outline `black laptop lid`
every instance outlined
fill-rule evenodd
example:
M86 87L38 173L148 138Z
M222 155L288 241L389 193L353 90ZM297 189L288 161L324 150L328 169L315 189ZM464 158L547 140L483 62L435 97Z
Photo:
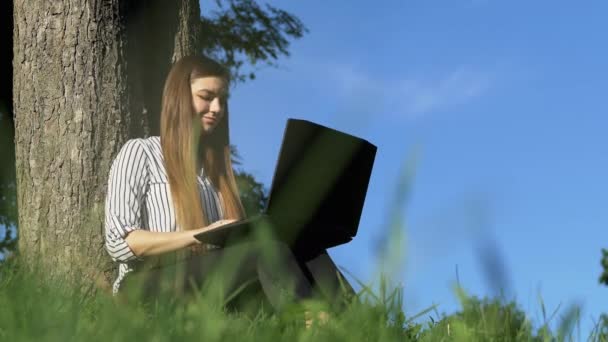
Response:
M308 238L315 239L314 232L327 235L337 235L333 238L348 240L356 235L374 161L377 147L365 140L309 121L290 118L287 122L271 188L271 192L266 211L275 224L306 231Z

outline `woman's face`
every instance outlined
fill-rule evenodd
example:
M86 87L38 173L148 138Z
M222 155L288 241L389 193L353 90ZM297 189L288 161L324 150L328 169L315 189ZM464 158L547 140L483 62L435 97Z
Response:
M201 128L201 134L205 135L211 133L223 118L225 114L225 109L227 94L226 84L225 80L219 77L211 76L206 77L202 77L192 80L191 85L193 104L196 116L200 120Z

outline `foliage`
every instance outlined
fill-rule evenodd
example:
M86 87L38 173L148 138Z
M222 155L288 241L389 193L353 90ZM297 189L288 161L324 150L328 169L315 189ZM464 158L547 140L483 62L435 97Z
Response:
M602 249L602 255L601 264L603 268L603 271L599 279L600 283L608 286L608 249Z
M515 341L533 339L536 337L532 334L533 329L531 324L524 312L520 310L514 302L504 303L500 300L495 298L491 299L487 298L479 299L476 296L468 297L462 293L460 293L462 309L454 314L448 316L444 316L443 319L436 323L435 329L426 333L430 336L436 333L446 333L458 340L462 337L468 340L496 340Z
M595 328L592 333L591 340L596 341L608 342L608 314L602 314L600 318L600 321L596 324Z
M11 227L3 227L4 232L2 237L0 235L0 261L5 257L16 251L17 245L17 240L14 234L15 229Z
M580 323L580 308L576 305L570 306L561 316L560 320L554 329L551 328L551 322L559 310L559 307L547 318L542 298L540 302L543 314L543 321L537 329L532 322L514 301L506 302L500 298L486 298L480 299L474 296L468 296L460 287L455 290L462 306L462 310L450 315L443 315L439 321L432 320L428 323L428 329L423 330L420 336L421 340L437 341L446 339L460 341L574 341L574 327ZM587 341L606 341L596 333L602 329L601 323L596 325L595 331L588 337Z
M268 200L267 192L263 184L257 181L252 174L245 172L247 171L240 170L235 173L235 176L240 193L241 201L245 209L247 217L253 216L261 212L264 208Z
M240 194L240 198L245 210L247 218L253 216L261 212L265 207L268 200L268 192L262 183L258 182L253 175L242 169L242 158L238 152L236 145L230 145L231 157L234 169L239 165L239 169L235 169L235 177Z
M282 55L289 56L289 37L299 39L308 31L298 18L287 12L267 4L263 9L255 0L215 0L219 10L208 13L203 7L201 43L204 53L217 59L230 68L235 80L242 81L255 79L255 72L244 74L240 71L246 63L255 66L262 62L271 66L276 66L275 61Z
M7 166L0 168L0 254L4 254L16 250L15 227L17 219L16 197L15 174L15 155L13 145L14 134L12 129L11 122L6 114L6 110L3 106L0 110L0 157Z

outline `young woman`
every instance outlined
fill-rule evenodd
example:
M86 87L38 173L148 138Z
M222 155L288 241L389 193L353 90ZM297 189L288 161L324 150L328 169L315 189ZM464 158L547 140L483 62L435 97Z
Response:
M270 303L277 309L281 306L280 293L286 288L299 299L309 298L314 290L333 300L341 289L352 290L325 251L306 256L296 255L285 245L276 241L262 247L253 243L244 243L222 248L201 245L194 236L201 231L245 218L231 163L229 144L229 117L227 99L230 79L228 71L214 60L201 56L188 56L173 65L165 82L162 101L160 136L128 140L120 150L111 167L106 200L105 238L107 251L119 267L118 275L112 289L116 293L136 274L144 274L145 287L157 290L162 269L169 268L158 262L164 257L173 256L172 261L181 265L184 273L169 276L187 280L178 283L179 291L193 284L197 287L212 274L226 277L222 283L227 294L252 278L257 279ZM145 264L154 265L144 271ZM264 257L265 253L275 257Z

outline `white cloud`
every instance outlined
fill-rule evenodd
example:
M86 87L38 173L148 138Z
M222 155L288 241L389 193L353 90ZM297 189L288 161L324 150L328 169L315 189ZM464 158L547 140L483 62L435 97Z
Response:
M330 76L333 80L338 95L342 96L344 100L377 110L380 104L383 111L393 113L401 117L411 118L426 115L430 113L470 102L479 97L487 91L490 85L491 78L488 72L462 67L453 69L438 76L416 77L406 77L395 80L385 80L373 77L368 73L349 65L343 65L330 67Z
M397 108L406 115L411 116L419 116L449 107L462 104L469 102L483 94L489 88L489 76L485 73L463 68L459 68L448 73L442 77L435 79L406 79L400 82L394 95L397 102Z

